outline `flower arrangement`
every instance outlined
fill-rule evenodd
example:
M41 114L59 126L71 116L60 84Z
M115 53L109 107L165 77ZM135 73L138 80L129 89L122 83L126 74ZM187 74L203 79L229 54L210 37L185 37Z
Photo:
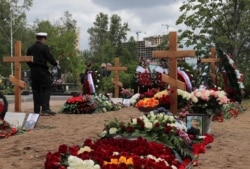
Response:
M120 93L123 99L124 98L131 98L134 94L134 90L130 88L127 89L123 88L122 88Z
M141 169L145 168L172 169L183 168L187 163L182 163L177 160L172 150L168 147L161 143L146 141L148 140L139 137L137 139L131 140L121 138L119 139L109 138L105 138L94 141L90 139L84 141L83 145L79 146L75 145L74 146L60 145L57 152L53 153L50 152L46 154L45 169L74 169L78 168L91 169L127 169L136 168ZM191 162L188 160L184 162Z
M146 92L140 94L140 99L146 98L150 98L154 97L154 96L158 91L159 93L159 90L155 88L153 88L151 89Z
M178 152L183 158L188 157L193 158L191 151L189 146L191 142L186 132L186 128L185 124L179 121L172 116L167 115L164 113L153 114L155 113L151 112L146 116L143 116L136 118L131 119L131 121L127 123L121 122L116 119L112 121L106 121L105 128L102 134L102 137L119 136L126 137L141 136L151 141L160 142L164 144Z
M229 99L230 97L230 100L240 102L242 101L242 93L244 89L243 80L243 76L239 71L236 66L236 65L232 59L230 54L227 54L221 50L218 50L217 52L219 57L220 57L223 68L223 71L224 87L225 85L224 89L226 92Z
M96 100L97 104L96 112L104 112L118 110L124 107L124 105L120 103L114 104L108 97L103 94L98 94L100 95L94 95L94 99Z
M63 111L64 113L77 114L82 114L93 113L95 111L96 107L97 106L95 100L90 96L92 95L81 95L77 96L74 96L67 99L66 102L63 107Z
M179 89L177 89L177 93L178 107L179 109L183 109L181 108L187 109L187 108L189 105L191 94L189 92Z
M9 123L4 120L0 119L0 138L8 138L8 137L13 135L17 133L17 128L12 128Z
M162 107L169 109L170 105L170 97L168 93L168 90L164 90L162 91L161 91L155 94L154 97L155 98L159 100L159 106Z
M190 96L191 102L190 109L191 107L192 112L196 113L200 113L210 115L217 115L221 112L223 105L224 104L228 103L229 99L227 97L225 92L220 90L207 89L203 88L204 89L197 89L192 92Z
M159 100L154 98L146 98L139 100L135 105L135 107L142 110L143 111L150 111L156 108L159 104Z
M216 116L213 117L213 121L217 121L222 122L225 120L223 119L229 119L233 117L237 117L240 112L244 112L245 110L245 109L242 105L237 102L228 102L227 104L223 104L223 106L220 114Z
M205 135L201 141L195 144L191 142L186 132L185 133L186 128L185 124L181 123L172 116L169 116L163 113L155 114L151 113L150 116L143 116L133 119L128 123L121 122L116 119L114 121L106 122L105 128L99 139L94 140L90 139L86 139L82 145L77 145L69 146L65 144L60 145L57 151L53 153L49 151L46 155L46 159L44 165L45 169L78 169L76 168L93 169L140 169L152 168L163 169L183 169L190 165L194 164L197 165L198 163L196 159L199 153L205 153L205 145L213 141L213 137L209 135Z

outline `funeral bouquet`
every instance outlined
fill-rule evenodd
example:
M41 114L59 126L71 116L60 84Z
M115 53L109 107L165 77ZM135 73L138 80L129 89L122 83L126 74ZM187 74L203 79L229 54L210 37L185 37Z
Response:
M191 109L193 113L198 113L210 115L216 115L220 114L221 111L224 104L228 103L229 99L227 97L225 92L220 90L210 89L197 89L192 92L191 93L190 97L191 101Z
M138 136L136 139L130 140L123 138L118 139L112 138L105 138L97 140L87 139L84 142L82 146L74 145L75 146L60 145L57 152L53 153L50 152L46 154L45 169L74 169L78 168L85 169L130 169L135 168L141 169L145 168L170 169L185 168L186 163L182 163L177 160L172 150L168 147L161 143L151 142ZM187 162L191 162L188 159Z
M173 149L180 154L183 158L188 157L192 158L193 157L190 149L190 145L191 141L188 136L186 132L186 127L184 123L176 119L172 116L162 113L155 114L151 111L147 116L143 116L136 118L132 118L130 122L126 123L119 121L116 118L112 121L106 121L105 128L102 134L102 137L110 137L119 136L128 138L133 137L137 137L141 136L151 141L160 142L169 147Z
M134 94L134 90L130 88L126 89L127 88L122 88L120 93L122 97L122 98L126 99L127 98L131 98Z
M90 95L80 95L78 96L74 96L67 99L66 102L63 107L63 111L64 113L77 114L82 114L93 113L97 107L96 102L92 96Z

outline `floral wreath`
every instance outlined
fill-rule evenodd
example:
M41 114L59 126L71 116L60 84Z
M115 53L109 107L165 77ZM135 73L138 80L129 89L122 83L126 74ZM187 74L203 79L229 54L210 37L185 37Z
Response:
M0 119L4 119L4 117L8 109L8 103L6 97L2 94L0 92Z
M242 98L242 90L244 90L243 80L243 76L237 68L235 63L231 57L231 55L229 54L225 54L222 50L218 50L217 52L219 57L220 57L222 65L222 67L224 70L223 74L224 80L224 84L225 88L224 89L227 93L229 98L235 101L241 102ZM230 87L227 87L228 86Z

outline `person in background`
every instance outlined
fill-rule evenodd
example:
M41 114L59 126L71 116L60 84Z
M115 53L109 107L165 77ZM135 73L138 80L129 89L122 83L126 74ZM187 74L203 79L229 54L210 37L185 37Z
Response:
M31 73L31 84L33 96L34 106L34 113L37 113L43 115L55 115L56 113L50 110L50 106L51 82L51 77L47 63L49 62L52 66L57 66L58 64L52 55L49 48L45 43L47 38L47 33L43 32L41 32L36 34L36 42L29 47L27 51L27 56L33 56L33 62L27 62L28 66L30 67Z

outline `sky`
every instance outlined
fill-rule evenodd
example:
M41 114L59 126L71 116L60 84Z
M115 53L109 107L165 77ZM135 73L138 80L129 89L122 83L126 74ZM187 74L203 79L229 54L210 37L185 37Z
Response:
M127 23L130 29L127 38L134 35L135 39L143 40L144 37L160 35L166 34L170 31L177 31L181 26L176 26L175 23L180 14L179 8L181 5L183 0L33 0L33 4L29 11L26 12L27 18L28 23L32 24L36 19L43 20L48 20L52 22L56 22L60 18L64 16L64 12L67 11L72 15L72 19L77 20L77 25L80 29L80 50L89 49L88 43L89 35L87 32L88 29L93 26L93 22L95 22L96 16L101 12L108 15L110 18L114 13L121 17L122 23ZM137 32L141 32L138 35Z

